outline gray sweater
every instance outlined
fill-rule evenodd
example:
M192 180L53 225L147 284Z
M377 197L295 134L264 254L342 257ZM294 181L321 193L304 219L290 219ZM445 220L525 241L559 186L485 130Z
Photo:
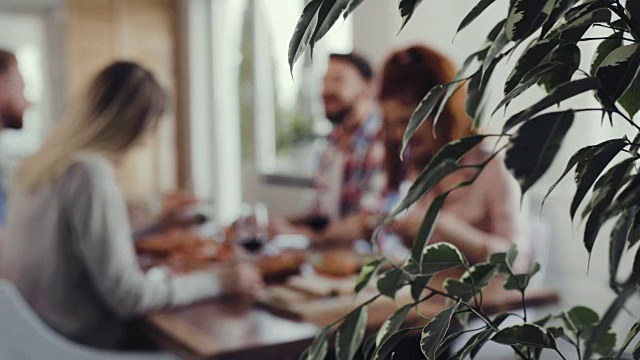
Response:
M184 304L219 294L218 280L210 273L201 273L183 277L168 277L163 280L150 279L139 269L133 246L132 233L122 195L117 183L113 164L98 154L83 153L75 156L72 164L56 182L32 192L23 191L17 186L11 196L9 208L9 218L3 246L0 250L0 275L12 281L33 309L54 329L73 340L93 347L112 348L117 347L123 333L124 320L141 315L151 310L168 306Z

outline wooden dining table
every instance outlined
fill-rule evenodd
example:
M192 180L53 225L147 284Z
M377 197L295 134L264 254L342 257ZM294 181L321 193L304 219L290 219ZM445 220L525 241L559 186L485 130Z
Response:
M300 274L287 277L286 281L271 283L267 288L268 297L258 302L250 302L233 298L218 298L182 307L163 310L148 314L145 319L148 333L161 349L186 360L242 360L246 359L277 360L296 359L313 340L321 328L341 318L376 293L375 286L362 292L357 299L353 294L356 275L344 278L324 277L320 274L310 275ZM502 282L495 282L495 287L490 286L483 291L483 309L487 315L518 309L523 305L520 293L503 291ZM399 307L412 301L407 287L406 292L399 292L394 300L383 296L369 305L368 327L370 332L377 330L385 319ZM445 301L420 304L420 309L407 315L407 323L413 326L426 324L430 318L444 309ZM553 289L540 288L529 291L525 300L530 307L558 303L558 292Z
M321 312L312 312L307 316L294 316L267 306L248 303L231 299L218 299L181 308L162 311L148 315L146 321L153 337L161 348L183 359L234 360L252 359L271 360L281 360L294 359L311 343L314 337L323 326L339 318L347 309L344 299L328 299ZM522 304L519 292L488 292L484 297L483 309L488 314L519 309ZM397 304L387 298L376 304L370 305L369 330L375 330L397 308ZM535 307L556 304L559 300L558 291L547 288L539 288L528 291L526 301L529 307ZM426 318L436 315L444 306L431 305L420 309L420 314L409 314L406 320L415 325L421 321L426 323ZM357 305L354 299L352 307Z
M233 299L218 299L181 308L152 313L145 318L152 337L163 350L170 352L183 359L239 360L248 359L295 359L310 343L319 330L318 326L312 323L290 318L251 304Z

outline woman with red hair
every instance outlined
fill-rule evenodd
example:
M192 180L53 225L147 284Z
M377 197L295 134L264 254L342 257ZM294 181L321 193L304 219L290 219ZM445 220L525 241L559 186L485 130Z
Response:
M464 110L465 90L460 88L449 100L434 127L433 118L427 119L417 130L411 139L404 154L404 161L399 160L403 136L414 110L430 89L437 85L451 83L454 79L457 70L450 60L441 54L423 45L414 45L390 54L383 67L379 96L384 121L383 129L385 136L387 163L387 195L384 201L386 210L391 211L404 196L411 184L434 156L445 144L477 132ZM510 177L500 158L496 157L488 163L479 176L471 186L453 191L448 197L441 211L431 243L442 241L448 242L458 247L472 263L484 261L491 253L505 251L513 244L520 241L519 200L519 189L514 179ZM416 235L430 203L435 197L463 181L471 179L475 169L464 169L456 172L447 177L405 213L398 216L388 229L399 236L406 245L410 244ZM482 163L491 156L491 148L481 144L465 155L460 163L469 165Z

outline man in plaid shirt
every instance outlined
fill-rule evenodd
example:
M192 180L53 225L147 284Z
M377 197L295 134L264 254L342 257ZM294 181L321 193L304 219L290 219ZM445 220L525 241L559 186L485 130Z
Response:
M353 231L360 220L359 212L376 210L371 208L378 204L385 187L386 177L384 173L385 149L382 136L382 121L377 111L373 80L374 74L368 62L360 56L352 54L332 54L324 80L322 94L326 117L334 126L327 139L327 145L322 154L314 176L314 184L315 196L309 213L299 219L288 222L282 220L272 222L272 233L304 233L313 240L334 241L353 239Z
M383 189L383 184L376 184L385 179L376 177L383 173L381 169L384 165L384 145L381 139L381 118L375 113L371 113L351 136L345 135L341 127L337 127L328 135L327 146L321 156L314 178L315 197L312 212L325 215L334 220L355 214L369 206L376 199L375 192Z

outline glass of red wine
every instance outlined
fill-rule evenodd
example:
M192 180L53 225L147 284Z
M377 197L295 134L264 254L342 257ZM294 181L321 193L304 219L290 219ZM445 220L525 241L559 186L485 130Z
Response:
M244 204L243 207L241 216L237 223L237 242L250 253L258 253L262 251L268 240L268 212L266 206L261 203L253 205Z

